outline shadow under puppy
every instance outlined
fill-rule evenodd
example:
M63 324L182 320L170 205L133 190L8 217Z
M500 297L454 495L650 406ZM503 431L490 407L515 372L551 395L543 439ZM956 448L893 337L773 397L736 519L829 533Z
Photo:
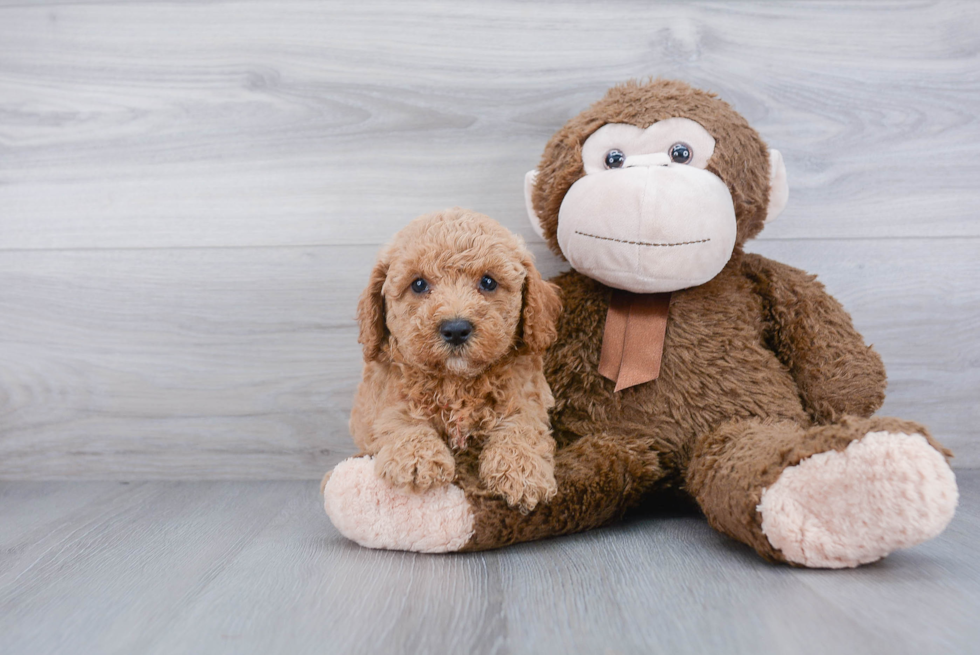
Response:
M419 491L452 482L468 461L488 491L527 511L555 496L554 451L548 412L555 402L544 376L542 354L556 338L556 321L562 305L555 286L543 280L523 242L488 216L455 208L419 217L399 232L382 252L358 305L359 341L363 346L365 365L349 424L356 446L373 457L377 474L393 486Z

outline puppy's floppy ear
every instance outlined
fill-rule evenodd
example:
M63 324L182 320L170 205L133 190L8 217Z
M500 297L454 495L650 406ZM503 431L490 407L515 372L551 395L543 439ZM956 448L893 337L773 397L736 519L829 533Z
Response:
M359 325L359 334L358 341L362 346L365 361L380 361L382 347L388 335L386 324L384 299L382 291L386 280L389 266L388 252L384 251L380 256L371 273L368 286L361 294L357 307L357 318Z
M557 338L557 321L562 308L562 303L557 286L543 279L533 262L533 257L525 248L522 258L522 263L527 271L523 291L522 324L522 340L532 352L544 352Z

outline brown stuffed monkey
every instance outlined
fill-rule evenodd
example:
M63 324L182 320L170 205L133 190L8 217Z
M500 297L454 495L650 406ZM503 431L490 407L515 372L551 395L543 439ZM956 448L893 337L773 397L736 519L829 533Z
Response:
M333 522L344 535L366 546L432 552L478 550L590 529L614 521L632 506L657 503L680 492L693 498L713 527L747 544L767 559L814 567L852 567L937 536L951 520L958 499L955 478L945 459L951 455L919 423L873 416L884 400L885 372L879 355L866 345L843 308L810 274L744 251L743 244L784 208L788 195L783 161L728 103L679 81L622 84L560 129L546 146L538 171L527 174L526 195L534 228L573 269L552 280L561 288L564 306L556 341L545 357L546 376L556 400L552 415L558 495L528 514L483 489L473 467L459 466L454 483L418 495L390 488L376 477L368 458L352 458L338 465L325 487L325 506Z

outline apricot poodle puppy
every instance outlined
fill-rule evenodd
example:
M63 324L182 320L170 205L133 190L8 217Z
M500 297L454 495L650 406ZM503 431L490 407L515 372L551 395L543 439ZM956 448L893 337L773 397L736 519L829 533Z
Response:
M543 280L523 242L488 216L456 208L419 217L398 233L381 254L358 304L359 341L363 346L365 366L352 411L350 429L357 446L374 458L377 474L393 485L419 491L452 482L456 474L456 455L471 447L479 451L479 476L487 489L526 511L555 496L554 449L548 414L555 401L543 374L542 352L554 341L561 303L555 286Z

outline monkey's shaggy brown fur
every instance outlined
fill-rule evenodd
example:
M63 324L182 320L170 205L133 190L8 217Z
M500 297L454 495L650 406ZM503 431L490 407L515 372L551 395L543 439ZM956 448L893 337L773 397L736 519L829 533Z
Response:
M456 208L418 218L401 231L380 256L357 310L366 364L349 425L355 442L363 452L374 456L377 474L394 484L419 491L454 480L456 469L453 452L479 468L473 480L479 488L525 511L551 499L556 492L553 471L554 444L547 413L554 400L543 374L542 352L553 342L560 303L554 284L543 281L523 243L491 218ZM454 349L440 335L441 323L466 318L474 329L464 344ZM409 286L420 277L429 284L425 293L414 293ZM480 289L480 281L487 274L498 284L493 290Z
M566 310L559 319L557 344L545 354L546 375L557 400L551 418L559 448L555 464L558 493L551 503L526 516L480 490L471 466L461 468L459 480L474 511L474 532L465 550L477 550L592 528L612 521L643 498L667 498L669 489L692 495L713 527L754 547L764 558L786 560L763 535L758 507L763 489L774 482L783 470L821 451L841 451L871 430L924 434L933 447L950 456L919 423L871 416L884 402L885 372L879 355L865 344L845 311L811 275L756 255L745 254L741 245L764 227L769 193L769 162L767 146L741 116L715 96L677 81L622 84L557 132L544 150L532 198L550 247L560 255L556 234L560 204L571 185L585 174L581 163L581 144L597 129L607 123L629 123L644 128L661 119L686 116L709 130L717 145L707 168L726 183L734 200L738 230L736 248L723 271L706 284L672 293L660 378L615 394L614 383L597 373L610 289L574 270L556 278Z

